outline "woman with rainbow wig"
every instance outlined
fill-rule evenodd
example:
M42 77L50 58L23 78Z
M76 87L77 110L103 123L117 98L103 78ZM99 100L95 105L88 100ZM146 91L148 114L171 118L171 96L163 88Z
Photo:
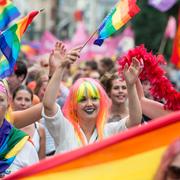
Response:
M141 66L135 57L133 61L130 66L126 65L124 71L124 77L126 81L127 85L128 94L129 100L129 117L124 118L120 121L112 123L106 123L108 117L108 113L110 105L110 101L105 91L102 87L97 81L90 78L80 78L74 83L70 89L70 92L65 103L62 111L56 103L56 99L59 88L59 85L62 79L63 73L67 66L67 65L71 64L76 61L79 56L81 48L74 49L67 53L64 53L64 45L61 43L57 43L53 55L55 59L59 59L60 64L55 71L49 83L44 96L43 100L43 104L44 108L41 115L45 118L47 127L55 141L56 149L56 153L61 152L68 151L88 144L93 143L104 138L125 130L136 125L140 124L142 116L142 112L135 85L136 81L141 70Z
M37 153L32 143L30 140L28 135L22 131L14 127L8 122L6 118L7 117L6 115L10 113L8 112L9 106L9 92L7 82L4 80L0 80L0 178L10 173L39 161Z

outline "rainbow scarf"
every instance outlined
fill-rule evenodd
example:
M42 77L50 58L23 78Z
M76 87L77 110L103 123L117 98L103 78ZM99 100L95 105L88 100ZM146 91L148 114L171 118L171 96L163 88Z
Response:
M6 120L4 120L3 124L0 129L0 174L6 173L6 171L8 168L13 162L16 156L21 150L27 141L29 137L22 131L15 128Z
M3 59L6 58L7 60L6 62L2 62L2 59L0 65L4 64L3 65L4 70L1 70L1 74L9 74L9 72L12 72L20 51L21 39L24 33L29 25L32 21L35 16L40 12L38 11L32 11L30 14L21 19L15 24L13 25L5 31L0 35L0 48L5 57L3 57Z
M9 23L19 16L20 14L19 10L14 6L10 0L1 0L0 5L0 30L3 31L9 24Z
M108 38L110 36L118 30L124 25L134 16L140 11L139 7L136 4L136 0L120 0L117 4L110 12L105 18L100 26L98 30L98 40L97 38L94 42L94 44L101 46L104 41L104 39Z

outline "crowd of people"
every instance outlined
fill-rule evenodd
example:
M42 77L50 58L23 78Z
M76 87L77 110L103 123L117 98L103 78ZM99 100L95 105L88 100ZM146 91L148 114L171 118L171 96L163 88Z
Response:
M117 63L109 58L80 62L78 59L80 56L81 46L67 51L64 44L58 41L49 56L44 56L33 64L19 60L14 67L14 73L5 80L0 80L0 176L2 177L8 174L30 165L36 163L40 160L56 154L66 152L95 142L114 135L120 132L125 131L132 127L139 126L155 118L165 116L173 111L165 110L162 103L155 101L149 92L149 86L148 81L141 82L138 77L143 69L143 63L140 63L136 57L133 57L131 64L125 66L123 72L119 73ZM158 179L164 179L165 176L180 176L178 166L180 169L180 147L178 142L176 154L168 161L172 166L167 165L166 170L160 167L160 173L156 175ZM177 160L173 159L176 155Z

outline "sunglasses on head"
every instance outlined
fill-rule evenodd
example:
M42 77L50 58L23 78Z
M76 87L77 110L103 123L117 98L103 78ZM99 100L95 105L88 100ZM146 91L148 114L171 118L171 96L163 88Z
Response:
M177 180L178 179L179 180L180 178L180 167L174 166L169 166L167 172L167 177L170 177Z

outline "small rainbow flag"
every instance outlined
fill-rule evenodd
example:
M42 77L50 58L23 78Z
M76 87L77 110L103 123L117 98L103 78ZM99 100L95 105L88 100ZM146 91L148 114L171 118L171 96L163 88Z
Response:
M46 159L37 164L28 167L6 177L5 180L23 179L32 180L45 180L54 179L69 180L73 179L84 180L100 179L107 180L111 179L116 180L122 179L123 180L152 180L160 163L161 158L169 144L180 137L180 111L168 116L153 120L147 124L133 128L104 140L75 150Z
M34 56L37 54L37 49L33 48L30 44L22 44L21 46L21 50L25 55L25 56L29 57Z
M110 36L118 30L124 25L134 16L140 11L139 7L136 4L136 0L120 0L116 5L105 18L102 23L98 29L98 37L94 42L94 44L101 46L104 40Z
M3 31L9 24L9 23L19 16L20 14L19 10L14 6L10 0L1 0L0 3L0 30Z
M38 11L32 11L32 12L28 14L28 15L21 19L15 24L13 25L5 31L0 35L0 48L2 52L7 60L9 65L9 72L11 72L12 71L18 57L19 51L20 53L21 39L22 37L27 28L32 21L35 16L40 12ZM8 70L7 63L3 62L2 62L5 67L6 65L6 69L4 66L4 69Z

